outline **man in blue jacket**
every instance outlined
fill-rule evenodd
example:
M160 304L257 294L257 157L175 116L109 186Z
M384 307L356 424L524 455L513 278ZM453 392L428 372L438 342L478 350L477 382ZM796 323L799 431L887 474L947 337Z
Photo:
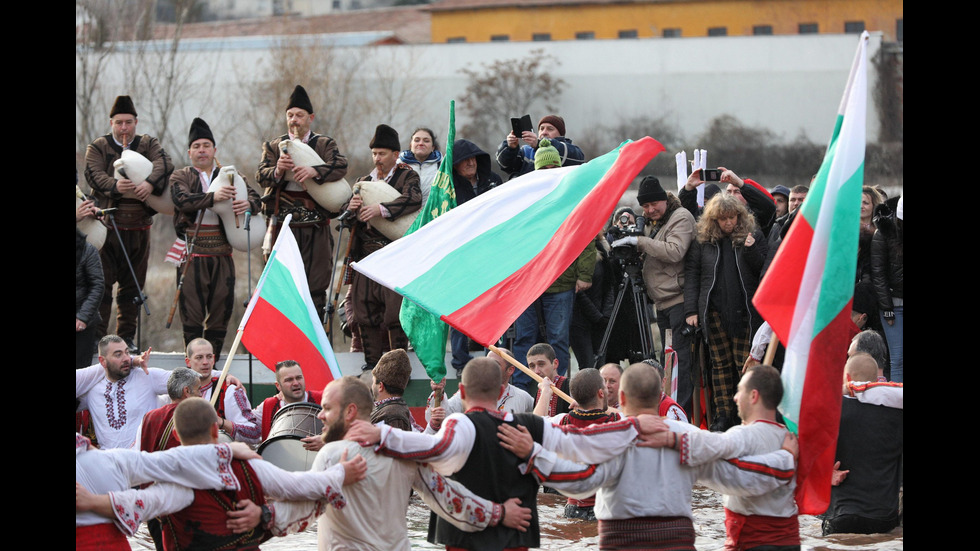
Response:
M520 176L534 170L534 155L538 148L539 140L547 138L556 149L562 161L561 166L579 165L585 162L584 155L580 148L574 145L571 139L565 137L565 122L560 116L551 114L544 117L539 121L537 135L530 131L524 131L520 137L511 132L497 150L497 162L501 169L508 174L510 179Z

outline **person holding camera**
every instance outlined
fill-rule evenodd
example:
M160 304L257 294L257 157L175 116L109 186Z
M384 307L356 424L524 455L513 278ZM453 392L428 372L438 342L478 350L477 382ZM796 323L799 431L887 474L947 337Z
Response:
M696 238L691 244L685 263L684 307L688 324L703 329L711 362L711 381L713 405L711 431L723 431L740 422L735 411L733 399L743 360L750 354L752 336L763 321L751 302L759 283L760 274L767 252L767 243L754 218L743 203L731 195L719 194L709 202L697 224Z
M668 327L672 331L672 346L678 358L678 378L677 401L689 415L692 410L691 346L693 331L687 324L684 309L684 283L685 257L695 236L695 223L693 215L682 206L677 196L664 190L656 176L647 176L640 183L637 199L643 210L647 222L642 236L629 236L616 241L613 245L629 243L635 245L643 256L642 274L647 294L655 304L662 343Z
M536 157L539 149L549 145L540 142L546 139L555 150L560 160L559 166L569 166L583 164L585 160L582 150L565 136L565 122L561 116L551 114L544 117L539 121L537 136L532 130L525 130L518 136L512 131L499 146L496 154L497 162L501 169L508 174L510 179L529 173L536 169Z

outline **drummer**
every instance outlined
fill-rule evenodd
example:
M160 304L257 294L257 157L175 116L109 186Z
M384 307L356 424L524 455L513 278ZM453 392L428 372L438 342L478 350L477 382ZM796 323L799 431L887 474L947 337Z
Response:
M215 404L219 419L219 429L229 435L234 440L257 445L261 440L261 431L259 419L253 411L243 386L230 386L227 377L219 391L219 396ZM212 369L215 363L215 356L211 343L203 338L196 338L187 345L185 362L188 367L198 373L201 378L201 397L210 402L219 377L212 375Z
M398 133L388 125L379 124L370 145L375 168L358 181L384 181L401 195L389 202L370 205L364 203L359 195L354 195L347 208L358 216L352 232L351 260L358 261L392 242L370 224L372 219L379 218L394 220L417 211L422 207L419 175L407 165L398 161L400 146ZM362 371L372 370L383 354L393 349L408 349L408 339L401 327L399 318L402 296L354 270L350 291L350 301L353 306L354 321L358 325L365 359Z
M322 391L307 391L301 366L295 360L284 360L277 363L275 367L276 375L275 385L279 393L264 400L254 411L255 416L261 420L261 435L263 441L267 439L276 413L283 407L295 403L307 402L319 405L321 401ZM301 439L306 450L318 451L324 444L320 434Z

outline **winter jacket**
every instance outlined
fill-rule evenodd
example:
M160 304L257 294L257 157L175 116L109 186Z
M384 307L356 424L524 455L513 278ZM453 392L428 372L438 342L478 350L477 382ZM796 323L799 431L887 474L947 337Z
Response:
M490 190L502 183L501 178L491 170L492 166L489 154L485 152L472 142L464 139L458 139L453 146L453 162L454 166L453 177L457 205L460 205ZM457 173L455 166L461 162L476 157L477 165L477 182L475 191L471 182Z
M81 255L76 250L76 317L88 326L99 323L101 319L99 308L105 291L102 265L100 259L99 251L92 245L85 241L85 236L76 229L76 249L82 248Z
M526 174L534 170L534 159L535 149L525 144L513 149L509 147L506 138L499 147L496 154L497 162L501 169L508 174L510 179ZM562 161L562 167L581 164L585 162L584 155L581 149L573 144L571 139L561 136L549 140L552 146L556 148Z
M710 242L700 243L696 238L692 243L685 261L685 287L684 292L685 316L697 315L699 324L707 337L707 316L712 293L722 285L728 285L728 289L740 289L744 297L745 307L741 312L720 312L723 321L737 321L735 316L746 315L753 334L762 321L751 302L759 283L760 274L767 252L766 241L758 229L752 233L755 240L754 246L734 245L730 239L726 238L716 243ZM731 281L717 273L719 260L720 246L734 246L734 255L738 281Z
M871 248L871 265L872 279L880 310L885 311L892 311L894 307L892 298L904 298L903 287L904 283L903 272L903 222L895 217L895 205L897 205L897 198L889 200L875 208L873 217L877 230L873 238Z

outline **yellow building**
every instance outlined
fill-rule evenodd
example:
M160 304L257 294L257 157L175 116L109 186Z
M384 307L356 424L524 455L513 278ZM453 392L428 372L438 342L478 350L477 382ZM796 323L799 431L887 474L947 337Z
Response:
M443 0L430 5L432 43L457 42L523 41L648 38L655 37L673 38L684 37L859 33L864 30L882 31L885 42L902 41L903 0Z

